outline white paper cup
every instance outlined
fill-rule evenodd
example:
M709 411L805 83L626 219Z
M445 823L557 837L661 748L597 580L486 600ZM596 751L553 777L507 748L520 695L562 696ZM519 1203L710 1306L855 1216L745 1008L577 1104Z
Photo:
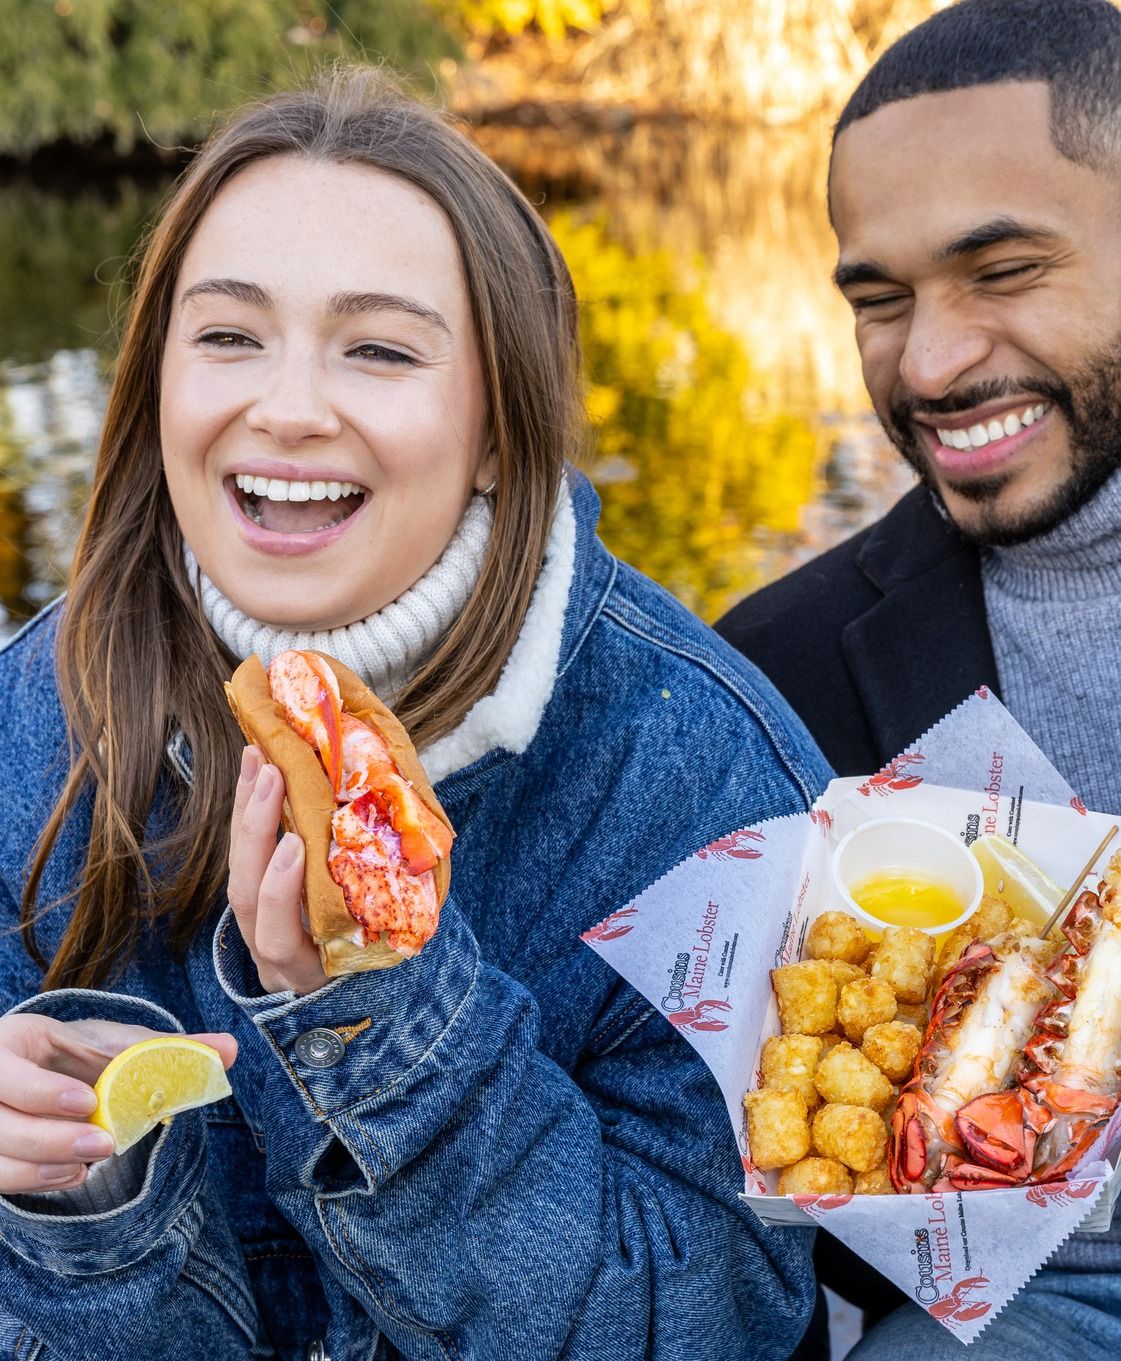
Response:
M928 934L941 935L964 923L978 907L983 893L983 876L978 862L958 838L934 824L914 819L887 818L868 821L847 834L835 849L832 865L834 882L849 912L880 932L891 925L862 908L854 899L850 890L874 876L887 873L910 874L943 884L964 904L961 913L951 920L918 927Z

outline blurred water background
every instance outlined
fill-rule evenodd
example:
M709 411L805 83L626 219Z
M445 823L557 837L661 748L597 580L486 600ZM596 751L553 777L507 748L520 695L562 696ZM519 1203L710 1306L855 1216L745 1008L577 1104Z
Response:
M112 0L0 0L0 638L63 589L86 496L134 248L186 154L218 112L259 91L288 84L317 62L357 56L389 62L460 115L469 131L530 195L566 252L581 298L592 442L584 464L604 500L602 531L610 546L711 621L737 599L876 517L911 484L868 411L846 307L828 282L835 255L823 202L830 120L875 54L940 0L344 0L178 0L174 7Z

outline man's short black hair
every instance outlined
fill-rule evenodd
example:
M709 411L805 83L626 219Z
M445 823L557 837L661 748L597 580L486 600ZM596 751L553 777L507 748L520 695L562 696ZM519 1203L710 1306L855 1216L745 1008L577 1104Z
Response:
M1046 82L1051 90L1051 134L1056 149L1067 159L1097 168L1112 158L1121 158L1121 11L1107 0L964 0L928 18L896 42L872 66L844 108L834 128L834 142L845 128L888 104L926 94L1006 82Z

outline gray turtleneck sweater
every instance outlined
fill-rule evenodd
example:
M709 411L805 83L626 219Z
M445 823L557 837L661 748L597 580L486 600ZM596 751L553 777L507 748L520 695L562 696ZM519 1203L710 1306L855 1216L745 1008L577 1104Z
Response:
M994 549L985 555L982 566L985 602L1002 697L1010 711L1090 808L1121 813L1121 473L1117 473L1088 505L1052 532L1015 547Z
M984 597L1004 704L1090 808L1121 813L1121 472L1079 512L1050 533L1018 546L989 550L982 562ZM1121 1270L1121 1208L1105 1235L1076 1234L1063 1245L1050 1264L1072 1270Z

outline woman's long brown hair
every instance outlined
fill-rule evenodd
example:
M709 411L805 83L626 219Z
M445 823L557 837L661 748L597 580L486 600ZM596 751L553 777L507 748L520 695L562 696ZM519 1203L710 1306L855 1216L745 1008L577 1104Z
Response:
M159 376L174 287L188 243L221 186L254 161L281 155L373 167L410 181L444 209L456 236L476 327L498 476L494 526L479 582L453 628L395 704L420 749L456 726L473 703L493 689L522 624L545 551L565 458L573 452L579 431L576 307L570 276L548 232L517 188L441 114L406 96L379 71L354 69L333 74L306 91L281 94L250 106L211 137L176 186L144 251L108 404L91 495L57 636L57 678L70 735L70 769L62 794L33 852L20 914L27 950L46 970L43 987L95 987L121 968L146 928L158 919L174 952L182 953L209 914L226 878L229 818L242 738L227 711L222 688L232 662L209 627L185 572L182 539L164 483L159 440ZM37 941L35 928L45 869L65 823L87 790L93 790L88 855L61 945L48 963ZM167 768L166 745L180 731L193 755L193 784L183 784ZM171 790L154 817L157 789Z

